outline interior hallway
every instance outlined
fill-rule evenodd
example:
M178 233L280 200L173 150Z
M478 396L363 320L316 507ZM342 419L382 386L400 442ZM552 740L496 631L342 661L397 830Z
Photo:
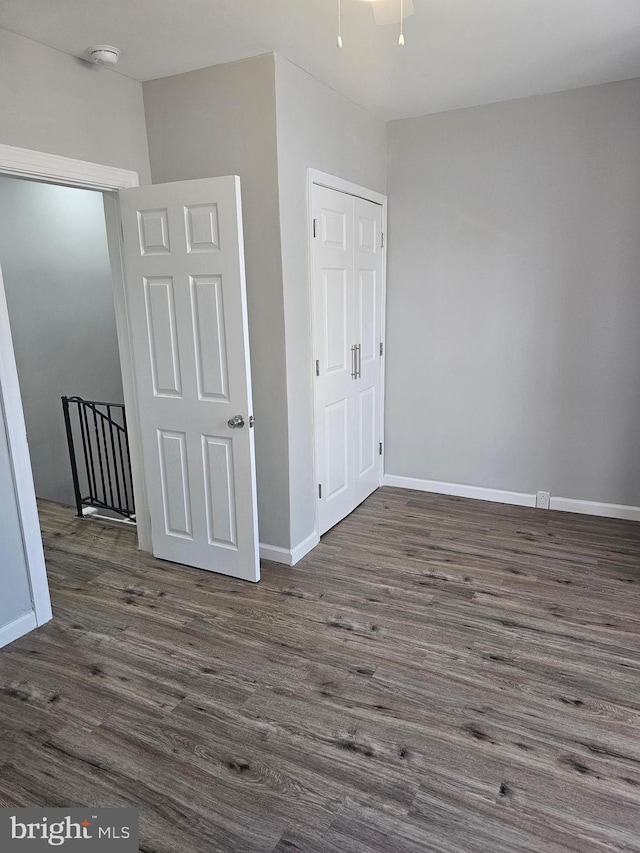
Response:
M40 508L55 620L0 652L0 805L127 805L140 807L141 851L380 853L415 851L640 851L640 524L579 516L382 488L336 528L295 569L264 562L262 582L258 586L157 560L136 550L134 530L75 519L70 509L43 502Z

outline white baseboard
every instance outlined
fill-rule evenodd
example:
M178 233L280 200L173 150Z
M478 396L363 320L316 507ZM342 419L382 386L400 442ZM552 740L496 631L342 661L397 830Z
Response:
M290 550L275 546L270 545L263 543L259 543L259 554L260 558L275 562L281 563L287 565L292 565L291 561L292 557Z
M558 497L552 497L550 501L550 509L559 511L576 513L627 520L640 521L640 507L629 505L622 505Z
M385 474L382 485L453 496L531 507L536 507L536 495L452 483ZM570 512L595 516L640 521L640 507L558 497L550 497L550 510Z
M259 544L259 552L260 558L292 566L296 564L319 543L319 538L318 533L314 532L291 550L263 543Z
M0 628L0 648L5 646L31 631L37 627L37 621L35 613L32 611L21 616L4 626Z
M448 482L427 480L409 477L386 474L383 477L383 485L460 497L531 507L536 507L536 495L453 483Z
M318 533L314 531L312 534L292 549L292 561L291 565L295 565L298 562L318 544L320 540Z

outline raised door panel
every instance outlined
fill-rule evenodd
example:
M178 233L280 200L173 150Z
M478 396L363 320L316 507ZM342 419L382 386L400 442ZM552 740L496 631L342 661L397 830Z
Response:
M143 277L147 326L147 335L154 396L165 396L178 397L182 396L180 360L177 335L173 277Z
M372 385L362 390L358 389L357 395L356 418L356 477L361 478L374 471L378 460L376 444L376 437L377 433L376 422L378 414L376 386Z
M361 348L361 361L366 364L375 360L379 351L379 339L378 304L379 300L377 276L377 269L359 269L357 277L356 312L356 336Z
M210 543L237 550L237 521L234 480L233 446L231 438L213 436L202 436L203 468L205 473L207 530Z
M226 354L226 334L222 282L221 276L190 276L193 343L196 365L199 400L229 401L229 384Z
M341 199L337 199L337 210L332 206L331 202L323 204L320 210L320 223L321 245L323 249L332 249L342 251L347 251L347 245L351 231L349 227L350 211L345 209Z
M142 256L155 255L165 255L170 253L168 217L168 212L166 208L141 210L137 214L140 251Z
M350 477L350 458L349 437L350 427L349 420L350 408L348 399L341 399L327 406L324 413L324 431L326 462L324 499L328 502L332 502L349 487Z
M349 303L347 281L347 269L331 269L323 268L322 272L323 286L323 322L324 344L324 369L327 374L344 373L348 368L348 356L349 350L348 339Z
M162 504L166 536L193 539L191 515L191 498L186 447L186 433L159 429L158 434L158 454L162 487Z
M375 209L369 213L358 209L357 214L357 227L356 231L358 238L358 243L357 248L360 253L367 253L374 256L378 254L380 248L380 220ZM359 198L357 204L361 201Z
M218 207L216 203L200 205L186 205L184 209L185 215L186 240L188 253L220 251L220 245L218 215Z

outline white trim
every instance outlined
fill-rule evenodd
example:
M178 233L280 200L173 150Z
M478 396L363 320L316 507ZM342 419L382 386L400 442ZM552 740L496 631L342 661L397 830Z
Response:
M289 566L294 566L319 543L320 538L315 530L313 533L291 550L263 543L260 543L259 548L260 558L283 564Z
M313 340L314 319L313 314L313 186L317 185L379 204L382 208L382 232L385 236L382 251L381 314L381 337L384 353L381 359L380 394L380 418L379 433L383 451L379 458L379 485L384 483L384 465L386 446L384 433L385 419L385 387L387 350L386 345L386 310L387 258L388 237L387 232L387 213L388 201L387 196L325 172L309 168L307 184L308 240L308 282L310 325ZM309 367L312 373L312 405L313 477L314 508L317 543L320 539L317 533L318 525L318 504L315 431L316 391L315 375L313 368L315 353L312 349Z
M47 153L0 144L0 173L37 180L99 190L116 190L122 188L139 186L138 173L131 171Z
M259 558L283 564L288 566L292 566L292 552L289 550L278 546L274 546L264 543L259 543Z
M522 506L536 507L536 495L474 486L440 481L435 481L395 475L385 474L383 478L383 485L426 492L448 495Z
M38 622L34 612L30 611L14 620L6 625L0 628L0 648L5 646L16 640L38 627Z
M565 512L570 512L588 515L636 521L640 521L640 507L631 505L624 505L558 497L552 497L550 501L550 509Z
M522 506L536 507L536 495L439 481L434 481L396 475L384 474L382 485L406 489ZM550 510L626 520L640 521L640 507L559 497L550 497Z
M382 232L384 236L382 250L381 316L380 342L383 346L383 355L381 356L380 395L381 404L380 415L379 434L382 445L382 452L379 456L379 481L382 485L385 468L385 455L386 451L385 432L385 411L386 407L385 392L386 368L387 353L386 338L387 272L387 248L388 244L387 223L387 198L383 195L382 210Z
M309 167L308 172L308 179L309 187L313 184L315 184L347 194L356 196L361 198L378 204L384 207L387 203L387 196L338 177Z
M292 549L291 553L292 559L291 565L295 565L314 548L319 544L320 540L319 534L315 531L304 540Z
M116 323L123 382L124 402L129 414L128 422L134 490L136 503L138 544L140 549L151 552L152 548L146 486L142 469L140 435L137 413L137 399L133 369L131 331L128 321L124 291L124 269L122 260L121 229L116 191L120 189L140 186L137 172L36 151L0 144L0 173L14 176L91 189L103 192L106 228L112 276ZM41 543L41 534L38 526L37 537Z
M51 607L30 457L11 332L1 268L0 271L0 416L4 419L17 508L19 515L25 556L36 623L40 625L52 619Z

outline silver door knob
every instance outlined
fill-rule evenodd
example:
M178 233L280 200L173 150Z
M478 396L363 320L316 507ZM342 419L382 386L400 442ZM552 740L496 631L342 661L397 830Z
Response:
M245 423L243 415L236 415L228 420L228 424L229 428L233 429L240 428L244 427Z

